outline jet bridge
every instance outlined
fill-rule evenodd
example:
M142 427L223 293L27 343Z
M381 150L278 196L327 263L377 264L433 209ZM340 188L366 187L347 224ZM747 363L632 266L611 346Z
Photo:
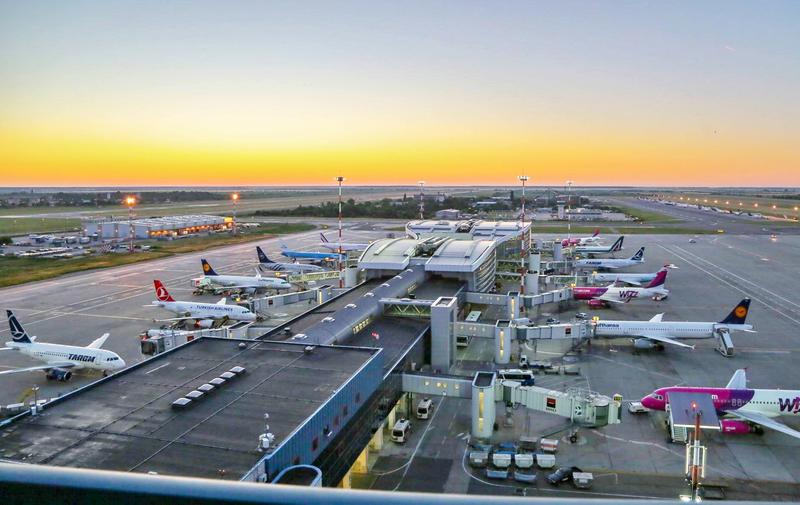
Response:
M621 413L622 407L621 396L616 395L613 399L595 392L579 388L569 388L566 392L562 392L534 386L522 386L519 382L511 381L500 381L497 386L497 396L507 403L519 404L536 411L552 413L569 419L575 424L586 427L600 427L609 424L617 424L621 422Z
M383 309L385 315L408 317L429 317L431 314L431 307L437 300L428 300L405 298L381 298L379 302Z

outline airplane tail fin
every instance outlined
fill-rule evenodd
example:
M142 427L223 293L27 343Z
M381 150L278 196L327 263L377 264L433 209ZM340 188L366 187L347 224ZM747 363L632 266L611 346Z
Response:
M593 233L592 236L593 237L597 237L599 235L600 231L600 229L598 228L596 228Z
M202 268L205 275L211 276L215 276L218 275L211 266L207 260L203 259L201 259Z
M7 313L10 331L13 341L20 343L31 343L32 341L24 328L18 320L11 310L7 310Z
M329 241L324 234L325 233L320 232L320 238L323 243L329 243Z
M280 248L283 250L287 250L288 248L288 246L283 242L280 243Z
M652 288L660 286L664 284L667 276L667 270L663 269L657 273L655 278L645 288Z
M719 323L726 324L745 324L746 317L747 317L751 300L748 298L744 298L728 315L728 316Z
M642 261L644 260L644 256L645 248L643 245L637 252L637 253L630 258L631 260L638 261Z
M746 369L737 369L726 386L726 389L747 389L746 381L747 383L746 374Z
M274 263L273 261L269 259L260 247L261 246L257 246L256 248L258 257L260 263Z
M624 236L620 236L611 247L610 252L616 252L622 250L623 240L624 242Z
M100 349L110 335L109 333L105 333L100 337L95 340L88 345L87 348L91 348L96 349Z
M156 296L159 301L166 302L171 302L175 301L161 281L155 278L154 284Z

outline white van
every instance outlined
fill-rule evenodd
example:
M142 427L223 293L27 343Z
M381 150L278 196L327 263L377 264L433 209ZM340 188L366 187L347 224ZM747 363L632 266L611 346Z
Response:
M433 409L433 404L431 398L425 398L419 402L416 412L416 417L419 419L428 419L432 413Z
M395 424L392 430L391 437L394 442L399 443L404 443L408 438L410 434L411 430L411 423L406 419L399 419Z

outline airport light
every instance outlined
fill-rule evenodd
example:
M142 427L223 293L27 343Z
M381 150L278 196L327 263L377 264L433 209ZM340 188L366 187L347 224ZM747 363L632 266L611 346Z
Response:
M800 210L800 208L797 206L795 206L794 209L794 211L796 211Z
M521 268L520 289L520 293L524 295L526 268L526 256L527 249L525 241L525 235L524 231L525 223L525 185L529 178L527 175L522 175L517 177L522 186L521 205L521 233L520 237L521 241L520 243L521 251Z
M338 237L337 260L337 265L339 272L339 289L343 288L343 265L341 260L342 252L342 184L345 179L343 176L337 176L335 179L338 185Z
M420 220L424 220L424 189L425 181L418 181L418 184L420 188Z
M758 208L756 207L758 207L758 203L754 203L754 207Z
M129 215L129 252L132 253L134 252L134 242L135 236L133 224L134 216L134 209L137 202L137 198L133 195L129 195L125 197L124 203L128 207Z
M772 206L772 209L776 209L777 207L774 203Z
M239 192L234 192L231 196L232 201L233 205L233 213L232 230L233 234L236 234L237 230L236 216L237 210L237 203L240 197Z
M571 215L570 217L571 211L571 187L574 181L569 180L566 181L567 189L567 210L568 232L568 242L571 237Z

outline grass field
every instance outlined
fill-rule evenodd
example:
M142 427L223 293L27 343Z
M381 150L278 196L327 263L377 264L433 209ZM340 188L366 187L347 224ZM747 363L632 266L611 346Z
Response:
M0 218L0 235L6 236L21 235L32 233L44 233L53 232L76 231L81 229L81 223L79 219L71 218Z
M298 233L315 229L314 225L299 223L267 223L255 229L235 235L218 235L165 242L152 241L152 250L145 252L138 252L134 254L120 253L87 256L76 258L30 258L0 257L0 287L8 286L48 279L62 275L86 270L119 266L161 258L183 253L200 251L216 247L248 242L283 234Z

